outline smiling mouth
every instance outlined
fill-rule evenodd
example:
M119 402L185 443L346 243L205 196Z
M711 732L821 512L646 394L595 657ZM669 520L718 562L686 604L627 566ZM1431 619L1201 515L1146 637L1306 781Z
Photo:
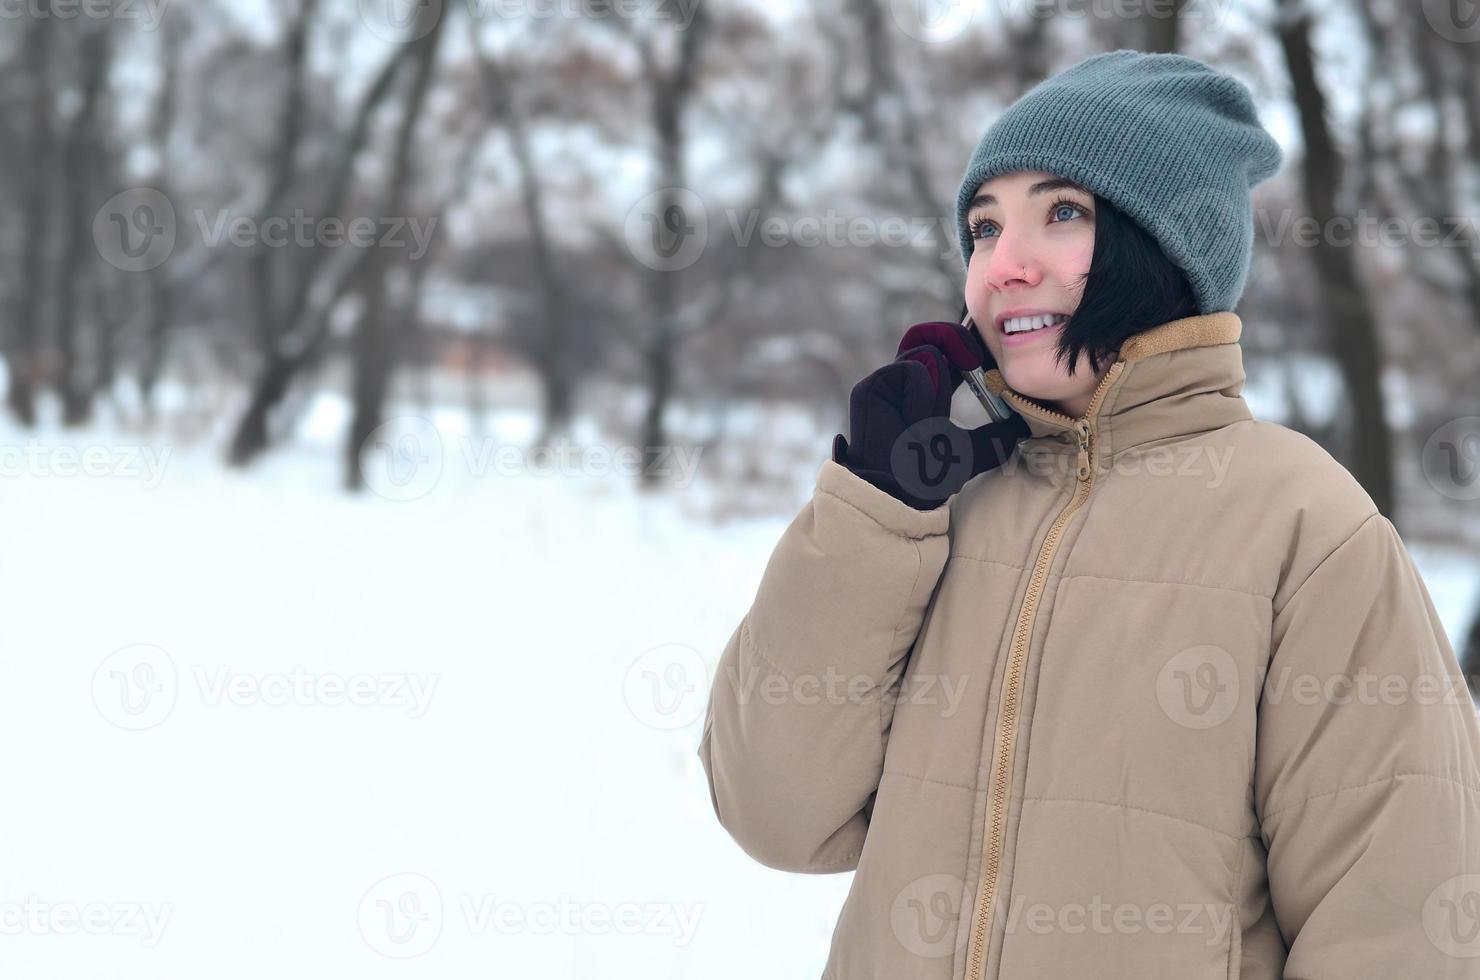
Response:
M1005 335L1014 335L1032 332L1061 325L1069 319L1068 314L1043 314L1034 316L1014 317L1002 321L1001 330Z

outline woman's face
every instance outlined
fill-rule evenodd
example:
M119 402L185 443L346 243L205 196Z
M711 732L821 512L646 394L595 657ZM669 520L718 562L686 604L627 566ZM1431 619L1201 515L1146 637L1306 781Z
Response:
M965 291L966 305L1009 387L1077 418L1083 414L1104 372L1094 373L1082 352L1072 378L1056 364L1054 354L1060 328L1052 324L1024 331L1020 328L1033 324L1012 321L1033 314L1069 314L1078 309L1095 242L1094 196L1087 190L1056 175L1035 170L999 175L980 184L967 212L967 223L972 232L974 247L969 263Z

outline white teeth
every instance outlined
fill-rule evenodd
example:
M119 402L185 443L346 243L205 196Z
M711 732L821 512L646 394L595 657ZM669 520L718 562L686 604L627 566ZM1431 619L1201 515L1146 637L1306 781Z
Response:
M1035 316L1012 318L1003 322L1005 333L1016 333L1040 329L1046 326L1060 324L1067 321L1068 316L1064 314L1046 314Z

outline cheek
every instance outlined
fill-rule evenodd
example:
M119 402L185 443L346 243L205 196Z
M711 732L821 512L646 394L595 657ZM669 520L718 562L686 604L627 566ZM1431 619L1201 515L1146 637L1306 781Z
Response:
M1091 267L1094 248L1094 240L1092 236L1086 236L1085 240L1077 243L1063 253L1058 270L1061 275L1061 281L1072 282L1087 274Z

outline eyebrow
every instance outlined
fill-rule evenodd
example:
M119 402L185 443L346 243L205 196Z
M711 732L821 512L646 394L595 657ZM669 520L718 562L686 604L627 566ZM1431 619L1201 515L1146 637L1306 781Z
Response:
M1063 189L1072 189L1088 194L1088 189L1069 179L1060 177L1037 182L1028 189L1028 196L1034 196L1056 190ZM967 210L997 203L997 198L989 193L979 193L968 202Z

